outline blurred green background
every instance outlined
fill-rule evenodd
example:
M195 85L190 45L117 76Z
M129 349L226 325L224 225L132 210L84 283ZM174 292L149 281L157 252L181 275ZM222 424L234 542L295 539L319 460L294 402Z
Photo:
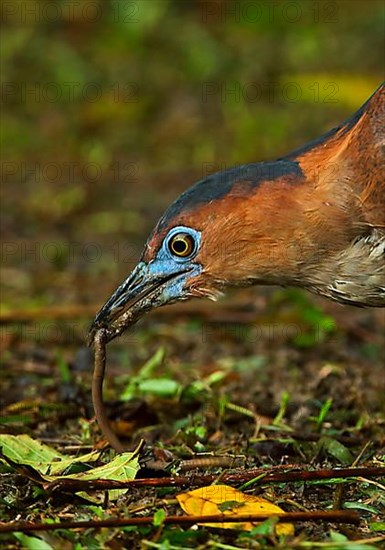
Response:
M236 164L277 157L339 123L363 103L383 79L384 4L381 0L315 1L272 1L216 2L167 0L19 1L2 2L2 176L2 300L5 310L45 305L100 304L136 262L149 230L172 199L206 173Z

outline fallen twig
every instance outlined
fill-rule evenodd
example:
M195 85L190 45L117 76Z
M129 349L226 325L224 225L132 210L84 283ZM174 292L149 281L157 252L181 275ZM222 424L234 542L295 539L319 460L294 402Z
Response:
M325 480L349 477L362 477L369 478L385 476L385 467L362 467L360 468L322 469L313 471L305 470L292 470L285 472L269 471L265 469L251 469L233 473L224 473L221 477L221 482L237 485L258 478L260 484L275 482L291 482ZM60 479L46 485L45 489L51 491L68 491L72 492L83 491L99 491L137 487L158 487L203 486L211 484L217 480L218 474L210 474L202 475L197 474L189 476L180 476L157 478L141 478L127 481L97 480L88 481L69 479Z
M312 511L310 512L290 512L278 514L265 514L225 515L220 514L212 515L186 516L166 516L163 521L164 524L170 524L189 525L197 523L225 523L260 522L273 517L284 523L316 521L323 521L333 523L347 523L358 524L360 521L360 517L356 511ZM109 527L110 528L129 526L151 525L154 521L154 516L145 516L147 517L125 518L115 518L100 520L76 521L66 521L55 523L11 522L6 523L0 522L0 533L39 531L50 531L60 529L81 529Z

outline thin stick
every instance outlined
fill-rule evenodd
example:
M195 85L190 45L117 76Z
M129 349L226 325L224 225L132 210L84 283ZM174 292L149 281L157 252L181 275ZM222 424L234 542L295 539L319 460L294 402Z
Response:
M354 511L314 511L310 512L291 512L276 514L256 514L234 515L234 516L218 514L213 515L179 516L174 515L165 517L163 521L164 524L170 524L189 525L197 523L227 523L260 522L273 517L284 523L293 522L321 521L337 523L347 523L358 524L360 521L360 516ZM10 522L8 523L0 523L0 533L39 531L50 531L60 529L82 529L107 527L111 528L127 526L151 525L154 521L154 516L145 516L147 517L123 518L116 518L100 520L76 521L65 521L57 523Z
M336 479L350 477L358 477L371 478L385 477L385 467L362 467L360 468L322 469L313 471L305 470L292 470L285 472L270 471L265 469L252 469L234 473L225 472L221 478L222 483L241 484L263 475L259 482L261 484L276 482L284 483L289 482L298 482ZM158 487L203 486L211 484L217 480L217 474L203 475L198 475L155 478L141 478L127 481L101 480L86 481L71 479L59 479L46 485L45 489L51 491L89 491L130 488L135 487Z

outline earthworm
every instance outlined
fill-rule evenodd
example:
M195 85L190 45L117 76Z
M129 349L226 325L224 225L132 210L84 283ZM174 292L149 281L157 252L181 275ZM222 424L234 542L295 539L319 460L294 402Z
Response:
M112 429L106 412L103 400L103 385L106 362L106 343L109 335L108 330L102 328L97 330L94 337L95 357L94 368L92 382L92 398L96 419L104 435L112 447L119 453L121 453L127 450L125 446L121 442Z

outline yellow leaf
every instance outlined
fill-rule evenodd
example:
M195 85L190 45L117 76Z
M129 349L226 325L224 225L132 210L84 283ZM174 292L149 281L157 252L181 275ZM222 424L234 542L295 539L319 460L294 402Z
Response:
M270 515L285 513L281 508L262 498L245 494L227 485L211 485L213 486L204 487L178 495L177 499L180 505L185 512L190 515L209 515L220 514L238 516L247 515L266 514L266 520ZM259 523L246 521L244 523L240 522L232 523L205 523L207 526L225 529L240 529L250 531ZM294 525L287 523L280 523L276 525L275 530L278 535L294 535Z

